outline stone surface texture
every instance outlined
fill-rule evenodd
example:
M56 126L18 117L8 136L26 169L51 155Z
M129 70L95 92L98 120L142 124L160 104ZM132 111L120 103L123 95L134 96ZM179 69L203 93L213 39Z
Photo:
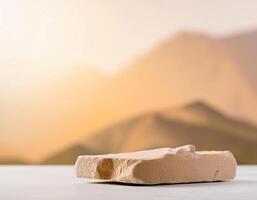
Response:
M87 155L79 156L75 165L77 178L78 177L98 179L133 184L155 184L178 183L203 182L222 181L233 179L236 174L236 169L237 163L232 153L228 151L196 151L194 145L186 145L175 148L164 148L142 151L127 153L99 155Z

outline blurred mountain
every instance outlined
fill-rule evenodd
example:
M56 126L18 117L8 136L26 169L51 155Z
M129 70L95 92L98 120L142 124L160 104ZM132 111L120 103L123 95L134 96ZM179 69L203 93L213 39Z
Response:
M10 157L7 157L9 158L1 158L0 161L0 165L13 165L13 164L17 165L21 165L30 164L24 160L18 158L12 157L14 158Z
M257 78L257 30L246 33L241 33L221 38L216 38L205 34L194 32L183 32L169 38L150 50L127 65L122 70L111 77L98 71L85 66L55 68L43 73L35 72L31 69L18 68L14 70L7 67L0 74L2 86L1 91L2 97L0 101L1 113L0 118L1 124L0 128L2 143L12 143L18 154L36 162L44 157L65 147L76 143L85 133L89 136L105 127L118 123L122 120L139 116L145 116L144 122L151 127L151 123L166 126L167 115L163 120L163 115L143 115L167 107L177 107L198 100L208 103L233 119L257 124L257 88L256 84ZM131 128L130 123L134 124L137 118L129 122L121 128L114 128L115 144L121 144L126 134ZM178 116L183 115L183 125L175 126L182 130L186 131L184 119L197 120L199 116L180 111L171 116ZM245 127L244 122L230 123L229 130L238 135L238 130L234 126L242 130L241 126ZM25 74L20 84L28 83L29 87L18 87L11 85L20 83L15 82L17 74ZM27 83L26 73L39 73L31 82ZM208 112L208 117L216 112ZM167 118L174 124L173 118ZM214 130L203 129L209 131L214 134ZM221 122L216 122L220 128ZM204 107L197 108L198 112ZM10 90L14 87L18 90ZM15 134L14 138L9 136ZM7 154L2 152L1 156ZM144 141L138 141L139 144Z
M185 103L200 99L213 105L228 114L238 118L257 123L257 90L253 87L253 83L249 81L247 76L241 72L243 70L252 75L254 80L257 80L257 74L249 70L250 68L239 62L235 58L229 51L232 47L232 42L228 42L228 37L226 40L214 38L200 33L185 32L179 34L164 41L159 45L127 66L123 71L114 78L106 90L110 95L105 95L109 101L114 103L116 109L112 112L119 112L120 115L127 116L131 115L131 113L135 114L147 112L165 107L181 105ZM238 53L248 61L248 53L240 54L242 49L238 48ZM252 43L257 44L254 36ZM224 44L228 44L229 48Z
M82 154L91 154L95 153L91 151L85 147L81 145L75 145L68 148L63 151L57 153L48 158L41 163L42 164L74 164L78 156Z
M165 109L161 111L142 115L123 121L95 134L89 139L80 144L79 148L75 146L63 151L57 156L51 157L51 162L48 161L44 163L74 163L75 157L82 154L114 153L125 152L147 149L162 147L173 147L186 144L192 144L196 145L198 150L231 150L236 157L239 163L244 164L257 163L257 156L253 153L257 151L257 127L250 124L239 121L225 115L216 109L200 101L184 106L170 109ZM72 154L72 160L70 158Z
M233 58L238 64L240 72L242 73L245 78L250 84L257 93L257 58L256 54L257 50L257 30L253 31L250 31L238 34L236 34L223 38L221 41L226 48L227 51Z

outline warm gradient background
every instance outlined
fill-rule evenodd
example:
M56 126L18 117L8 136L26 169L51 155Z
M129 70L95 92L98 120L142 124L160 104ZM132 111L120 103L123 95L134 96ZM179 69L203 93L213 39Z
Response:
M180 0L168 1L142 0L136 1L116 0L74 0L43 0L0 0L0 163L73 163L77 155L84 154L131 151L166 146L174 146L192 143L202 149L229 149L234 153L240 163L257 163L257 77L257 1L235 1L231 0L217 1L198 0L186 1Z

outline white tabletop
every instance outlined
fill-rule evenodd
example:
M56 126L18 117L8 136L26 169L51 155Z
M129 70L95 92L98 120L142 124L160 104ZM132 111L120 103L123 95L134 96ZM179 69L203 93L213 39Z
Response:
M74 169L72 166L0 166L0 200L40 200L44 199L51 200L102 200L109 199L126 200L145 199L149 200L154 199L158 200L163 199L171 200L176 199L213 199L217 200L226 199L237 199L248 200L250 199L257 200L257 166L242 166L238 167L237 175L235 180L228 182L202 183L186 184L161 185L153 186L138 186L119 184L104 184L92 182L91 180L81 179L75 178Z

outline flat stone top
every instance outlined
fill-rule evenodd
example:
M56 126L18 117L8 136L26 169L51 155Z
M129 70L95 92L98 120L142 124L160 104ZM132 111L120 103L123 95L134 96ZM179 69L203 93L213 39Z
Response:
M105 199L116 200L122 200L145 199L149 200L162 199L166 200L185 199L195 200L202 199L212 199L216 200L229 199L234 200L238 199L257 200L257 165L254 166L239 166L235 180L228 182L201 183L168 185L146 186L138 186L119 184L96 183L95 181L84 179L79 179L75 177L75 170L73 166L0 166L0 200L7 200L76 200L101 200Z
M163 156L168 154L171 155L183 154L184 153L189 152L197 154L202 154L200 155L206 154L210 155L211 154L217 154L228 153L228 151L196 151L194 146L192 145L187 145L183 146L175 148L163 148L148 150L131 152L127 153L112 154L96 155L83 155L79 157L97 157L102 158L100 157L109 158L128 159L138 159L143 160L159 158Z

